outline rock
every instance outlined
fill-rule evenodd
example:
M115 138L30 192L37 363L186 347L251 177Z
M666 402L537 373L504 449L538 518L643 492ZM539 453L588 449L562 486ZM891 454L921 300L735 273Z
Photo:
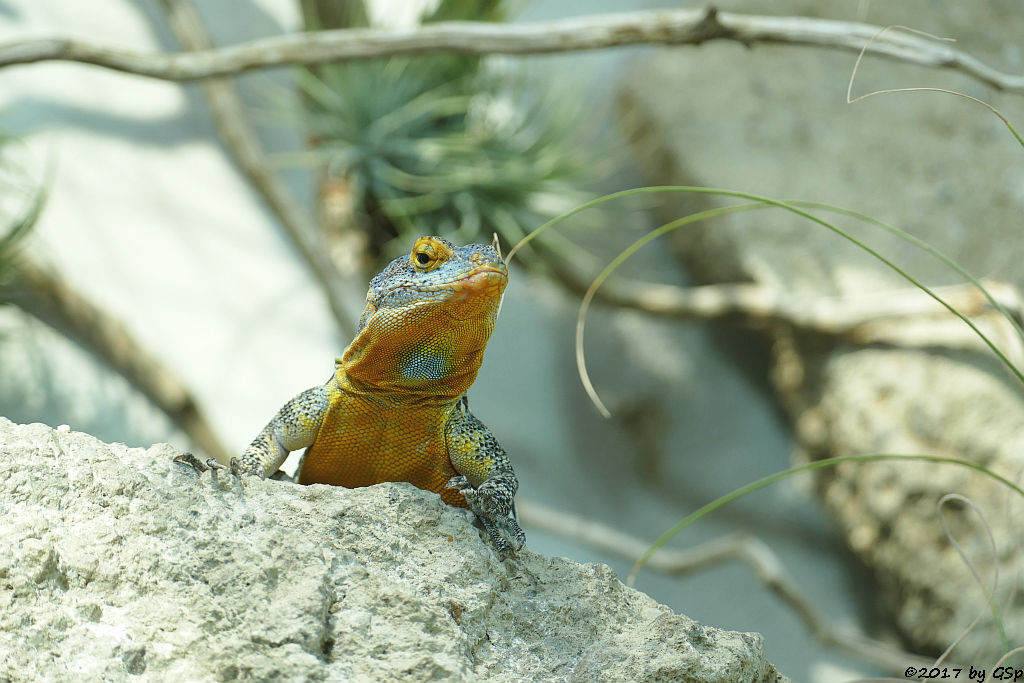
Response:
M142 450L36 424L23 426L0 420L0 680L124 680L136 675L153 680L378 680L785 681L765 659L762 636L704 627L620 583L608 566L545 557L525 550L502 564L465 511L445 506L437 496L404 484L386 484L355 490L250 479L240 481L220 472L198 473L171 460L178 452L164 444Z
M624 119L634 128L636 153L650 184L685 184L738 189L777 198L834 203L900 226L950 254L976 274L1024 287L1024 244L1019 237L1024 206L1024 164L1019 147L1000 120L975 103L940 93L888 94L848 106L845 96L855 54L784 46L721 44L662 51L642 63L622 87ZM776 397L787 412L800 446L797 461L867 453L925 453L965 459L1020 482L1024 464L1024 403L1021 385L959 321L942 312L934 316L885 318L844 334L819 334L778 323L764 330L775 357L771 375ZM1024 643L1024 602L1010 596L1024 567L1020 546L1021 499L996 482L964 468L921 463L882 462L821 469L815 476L815 491L837 521L849 545L878 578L878 598L913 648L938 653L956 641L980 613L982 621L964 640L954 655L975 661L998 657L1002 646L983 591L943 531L936 503L946 493L964 494L981 510L997 544L993 554L985 526L968 505L953 504L942 514L989 590L996 570L1000 578L995 597L1011 646ZM821 227L779 210L740 213L673 236L694 277L705 283L751 281L792 297L835 297L835 306L873 296L880 302L911 286L871 257ZM1019 3L998 1L984 5L985 21L978 21L977 6L943 0L861 4L868 14L858 19L882 26L900 24L959 39L955 46L1013 74L1021 69L1019 38L1024 29ZM1024 102L1019 96L1001 95L964 76L868 58L861 66L853 94L885 88L932 86L955 89L994 104L1019 128L1024 121ZM928 254L881 231L849 219L835 220L931 286L962 282L961 278ZM792 1L773 3L772 13L853 19L851 4ZM714 200L667 199L666 219L674 219ZM977 322L1018 348L1020 341L990 313L982 313ZM730 2L720 9L759 12L757 3Z

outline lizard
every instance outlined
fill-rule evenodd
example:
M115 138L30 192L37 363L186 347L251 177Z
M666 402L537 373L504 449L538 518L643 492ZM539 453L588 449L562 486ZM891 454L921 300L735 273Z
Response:
M325 384L308 389L287 402L229 468L235 475L273 476L291 451L306 448L297 471L297 483L360 487L388 481L403 481L439 494L446 504L471 509L488 533L501 560L525 544L525 534L514 517L514 496L519 486L508 456L490 431L469 410L467 391L475 380L496 321L508 278L508 269L495 247L478 244L457 247L444 238L431 236L418 238L408 256L395 259L371 280L355 337L335 363L335 371ZM175 458L194 467L200 464L193 456ZM208 467L227 469L215 460L207 460Z

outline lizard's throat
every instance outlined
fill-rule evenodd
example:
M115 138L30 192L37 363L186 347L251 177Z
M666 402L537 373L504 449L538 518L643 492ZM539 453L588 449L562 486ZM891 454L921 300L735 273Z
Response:
M360 333L339 360L338 369L352 385L425 398L455 400L470 387L476 378L493 325L480 320L467 325L453 324L449 321L448 325L429 336L405 334L393 331L389 334L375 333L369 326Z

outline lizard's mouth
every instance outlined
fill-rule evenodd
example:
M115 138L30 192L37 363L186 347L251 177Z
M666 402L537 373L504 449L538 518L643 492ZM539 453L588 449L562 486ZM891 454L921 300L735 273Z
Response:
M506 269L489 265L478 267L465 276L451 283L456 284L473 281L494 280L504 281L508 277Z
M393 290L386 295L383 305L388 305L387 300L394 296L401 297L400 301L410 301L415 299L417 295L424 295L423 302L426 303L431 301L448 306L455 304L465 304L471 302L484 302L501 297L508 280L507 270L501 265L484 264L477 267L461 277L441 283L426 286L404 287ZM456 317L462 317L470 313L450 311ZM393 299L389 305L402 305Z
M457 292L463 290L474 290L487 289L498 285L502 286L507 282L508 276L507 270L501 267L488 264L474 269L465 275L456 279L432 285L413 287L408 289L423 292L431 292L446 291Z
M456 303L465 301L470 298L500 296L507 282L508 277L507 271L491 266L483 266L476 269L465 276L446 285L446 289L450 290L452 295L450 301Z

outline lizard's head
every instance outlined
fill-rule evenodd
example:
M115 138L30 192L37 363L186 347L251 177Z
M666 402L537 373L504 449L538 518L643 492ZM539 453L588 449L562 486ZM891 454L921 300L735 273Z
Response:
M487 341L494 328L508 276L507 268L494 247L477 244L457 247L441 237L424 237L417 240L409 255L393 261L371 281L357 336L341 360L350 378L380 387L458 397L475 379Z

